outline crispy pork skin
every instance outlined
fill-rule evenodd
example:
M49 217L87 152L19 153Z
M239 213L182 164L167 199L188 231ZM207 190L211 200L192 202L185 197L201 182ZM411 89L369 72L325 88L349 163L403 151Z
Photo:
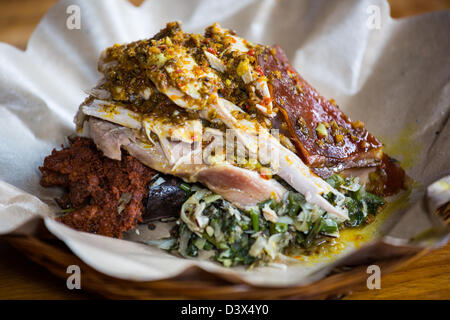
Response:
M366 130L361 122L352 122L338 107L335 103L324 98L295 71L289 63L283 51L278 45L265 51L257 57L258 63L264 73L270 80L274 102L281 109L278 118L273 119L273 124L289 137L296 147L299 154L308 165L315 168L328 167L338 167L342 170L346 168L373 166L380 162L382 155L382 144Z

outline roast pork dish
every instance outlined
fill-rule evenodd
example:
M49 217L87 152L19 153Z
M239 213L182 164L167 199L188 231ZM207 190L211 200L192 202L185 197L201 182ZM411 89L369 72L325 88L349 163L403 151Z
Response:
M151 225L156 221L176 221L170 237L151 242L182 257L196 257L203 251L209 251L214 259L227 267L242 264L251 266L283 261L289 256L307 255L340 236L343 229L363 227L373 221L386 202L386 197L396 194L405 187L405 174L399 164L383 152L383 144L367 131L362 121L353 121L341 111L334 101L325 99L294 70L280 47L254 44L215 24L206 29L204 35L184 33L178 22L172 22L150 39L122 45L117 44L105 50L99 59L98 70L104 76L81 105L75 119L78 135L70 137L68 146L49 155L41 168L43 187L59 186L65 188L65 195L57 200L62 210L57 220L79 230L119 238L142 223Z

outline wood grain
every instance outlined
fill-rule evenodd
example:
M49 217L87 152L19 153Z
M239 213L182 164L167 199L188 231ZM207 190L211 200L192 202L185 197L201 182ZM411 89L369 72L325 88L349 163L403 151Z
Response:
M367 300L384 299L416 299L421 300L425 299L450 300L450 243L443 248L435 251L434 251L403 268L392 273L382 276L380 290L370 290L366 288L361 288L348 295L345 299Z
M24 256L17 250L9 245L6 241L0 239L0 300L11 299L80 299L99 298L88 292L67 289L65 281L52 275L44 268L33 262Z
M450 300L450 243L443 248L433 252L398 271L382 276L381 290L369 290L365 288L360 288L344 299L441 299ZM28 260L4 241L0 239L0 299L95 299L100 297L88 292L68 290L64 281L53 276L45 269ZM53 0L14 0L0 0L0 42L7 42L21 49L25 49L28 40L39 21L44 15L57 1ZM391 14L394 18L404 17L437 10L450 9L450 0L390 0ZM131 0L137 6L143 0Z

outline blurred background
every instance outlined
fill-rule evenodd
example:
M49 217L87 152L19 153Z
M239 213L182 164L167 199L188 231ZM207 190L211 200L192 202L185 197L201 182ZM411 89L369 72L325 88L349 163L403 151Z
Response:
M0 42L6 42L12 44L18 48L25 49L28 40L39 21L45 14L57 1L57 0L0 0ZM450 0L387 0L390 4L392 17L397 18L410 16L433 11L450 9ZM130 0L133 4L137 5L141 4L144 0Z

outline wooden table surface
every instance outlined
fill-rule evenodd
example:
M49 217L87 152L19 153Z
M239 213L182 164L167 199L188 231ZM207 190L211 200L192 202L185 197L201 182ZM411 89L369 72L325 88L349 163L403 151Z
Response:
M382 275L381 290L369 290L365 288L360 288L349 295L344 299L441 299L450 300L450 243L443 248L435 251L405 267L390 274ZM67 289L65 281L52 276L48 271L25 258L22 254L10 246L4 241L0 239L0 299L83 299L102 298L94 294L80 290L71 291ZM56 0L14 0L0 0L0 42L7 42L24 50L29 37L39 21ZM391 7L391 15L396 18L418 14L435 10L450 9L450 0L389 0ZM134 4L139 4L142 0L131 0Z

